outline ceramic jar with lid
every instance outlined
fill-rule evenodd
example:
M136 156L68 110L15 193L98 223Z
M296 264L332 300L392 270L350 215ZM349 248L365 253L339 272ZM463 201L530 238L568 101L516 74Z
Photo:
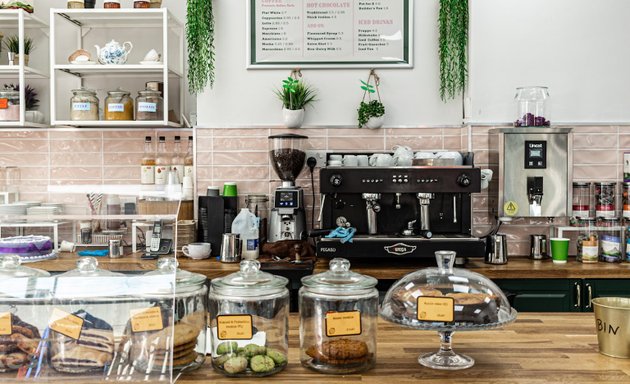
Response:
M142 91L139 91L136 100L136 121L152 121L163 120L164 116L163 97L162 99L160 91L147 89Z
M104 8L121 8L120 0L105 0L104 3Z
M150 1L148 0L134 0L134 8L150 8Z
M284 369L287 364L288 350L288 326L289 304L288 279L261 271L258 260L243 260L240 265L240 271L224 277L212 280L209 297L210 324L212 336L212 364L215 370L230 377L266 376L274 374Z
M11 88L5 88L0 90L0 121L20 121L20 96L18 91Z
M374 367L376 359L376 347L378 308L378 292L376 288L377 279L350 271L350 264L347 259L336 258L330 261L329 270L323 273L302 278L302 287L299 292L300 330L300 359L303 366L325 373L338 374L347 374L361 372Z
M130 96L130 92L120 89L108 92L108 95L105 100L104 115L105 120L113 121L134 120L134 104L133 100Z
M99 120L99 100L96 91L82 88L72 90L73 96L71 99L71 107L70 116L72 121L95 121Z

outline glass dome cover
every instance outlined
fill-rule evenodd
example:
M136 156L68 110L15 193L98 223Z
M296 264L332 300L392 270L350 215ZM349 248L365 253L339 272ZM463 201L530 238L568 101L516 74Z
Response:
M157 269L146 273L144 276L162 276L168 278L174 277L175 281L176 293L181 294L181 293L194 292L203 288L207 279L206 276L196 273L189 272L178 268L179 264L175 257L165 257L158 260L157 265ZM156 292L159 293L173 293L170 289L165 292Z
M34 277L47 277L51 275L48 272L38 269L26 267L21 265L21 258L16 255L0 255L0 279L9 278Z
M244 260L240 262L240 271L221 278L212 279L211 286L216 293L232 296L253 296L268 295L277 293L281 293L285 290L288 283L288 279L284 277L274 275L260 270L260 263L256 260Z

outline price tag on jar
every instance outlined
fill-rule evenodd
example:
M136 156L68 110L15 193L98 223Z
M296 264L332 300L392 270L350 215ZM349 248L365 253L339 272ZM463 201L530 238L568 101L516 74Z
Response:
M161 311L160 307L154 307L150 308L140 309L131 310L130 313L132 329L133 333L139 332L154 331L158 331L164 329Z
M8 109L8 99L6 98L0 98L0 109Z
M450 322L454 321L454 299L449 297L430 297L420 296L417 300L417 318L421 321L444 322Z
M108 103L107 106L108 112L123 112L125 111L124 106L124 104L118 103Z
M84 320L79 317L56 308L54 308L49 322L49 327L54 331L76 340L80 339L81 331L83 326Z
M251 315L221 315L217 317L217 336L219 340L249 340L253 338L253 323Z
M157 105L156 103L148 102L138 102L138 112L146 112L153 113L157 112Z
M329 337L345 336L360 335L362 332L361 315L360 311L350 311L346 312L331 312L327 313L325 318L326 326L326 335Z
M4 313L0 313L0 336L8 336L12 334L12 316L10 312L6 312Z

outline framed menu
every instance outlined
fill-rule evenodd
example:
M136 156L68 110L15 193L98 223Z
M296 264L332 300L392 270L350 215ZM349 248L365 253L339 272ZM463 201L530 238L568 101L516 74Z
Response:
M412 39L413 35L413 0L346 0L342 1L320 0L248 0L248 24L247 67L252 69L261 68L354 68L413 67Z

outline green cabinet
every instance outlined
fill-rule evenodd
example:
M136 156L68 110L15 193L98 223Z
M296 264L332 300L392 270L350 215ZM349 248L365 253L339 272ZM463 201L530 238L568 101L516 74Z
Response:
M496 279L495 282L510 299L517 311L526 312L583 312L592 311L590 300L597 297L617 296L630 297L630 279Z

